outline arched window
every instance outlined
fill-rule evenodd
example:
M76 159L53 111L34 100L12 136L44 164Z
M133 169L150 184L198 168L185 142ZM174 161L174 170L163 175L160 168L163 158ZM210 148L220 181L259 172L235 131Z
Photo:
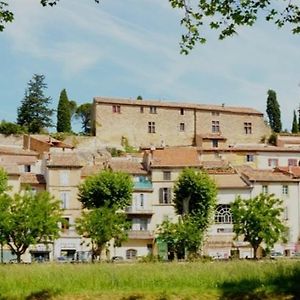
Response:
M218 224L231 224L232 222L232 216L230 208L230 205L224 204L220 204L222 205L217 205L217 207L215 213L215 223Z
M137 254L137 250L133 249L128 249L126 252L126 258L128 259L132 259L136 258Z

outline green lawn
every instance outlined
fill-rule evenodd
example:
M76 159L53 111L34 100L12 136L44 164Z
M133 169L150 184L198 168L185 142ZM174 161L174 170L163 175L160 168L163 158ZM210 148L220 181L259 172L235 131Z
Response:
M300 299L300 261L292 260L284 260L282 261L242 261L194 263L161 263L109 264L105 263L99 264L46 264L24 265L0 265L0 300L9 299L106 299L112 300L117 299L131 300L140 299L224 299Z

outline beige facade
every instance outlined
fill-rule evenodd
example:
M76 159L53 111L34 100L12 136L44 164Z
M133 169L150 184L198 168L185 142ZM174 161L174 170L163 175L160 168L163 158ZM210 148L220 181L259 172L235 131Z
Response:
M246 108L178 103L155 101L117 99L113 99L96 97L94 99L93 124L95 135L100 138L103 142L112 145L120 145L124 139L132 146L136 147L163 146L186 146L193 145L203 137L207 139L207 135L211 135L208 139L209 144L205 146L213 148L216 147L216 140L222 140L227 145L239 142L259 142L263 136L270 134L270 130L265 124L263 118L263 114L251 108Z

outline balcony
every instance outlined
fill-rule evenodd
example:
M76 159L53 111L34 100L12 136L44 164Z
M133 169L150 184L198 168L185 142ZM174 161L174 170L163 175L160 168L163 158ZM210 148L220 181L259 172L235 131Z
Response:
M130 206L126 208L125 211L128 215L151 215L149 216L153 215L153 213L152 209L148 208L145 208L139 207Z
M153 240L154 238L153 234L150 231L146 230L130 230L128 233L128 239L136 239L149 240Z
M142 180L135 182L134 183L134 190L137 191L151 191L153 189L152 184L152 182L148 180L144 179L146 180Z

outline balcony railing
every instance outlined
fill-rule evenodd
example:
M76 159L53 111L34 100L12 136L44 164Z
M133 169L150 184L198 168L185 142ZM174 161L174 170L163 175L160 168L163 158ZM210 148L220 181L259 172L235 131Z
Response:
M152 184L152 182L147 180L143 181L134 182L134 189L137 190L151 190L153 189Z
M138 207L130 206L126 208L125 211L128 214L138 214L147 215L151 215L153 214L153 210L149 208Z
M149 239L153 239L154 237L151 231L145 230L130 230L128 233L128 238L131 239L143 239L145 240Z

